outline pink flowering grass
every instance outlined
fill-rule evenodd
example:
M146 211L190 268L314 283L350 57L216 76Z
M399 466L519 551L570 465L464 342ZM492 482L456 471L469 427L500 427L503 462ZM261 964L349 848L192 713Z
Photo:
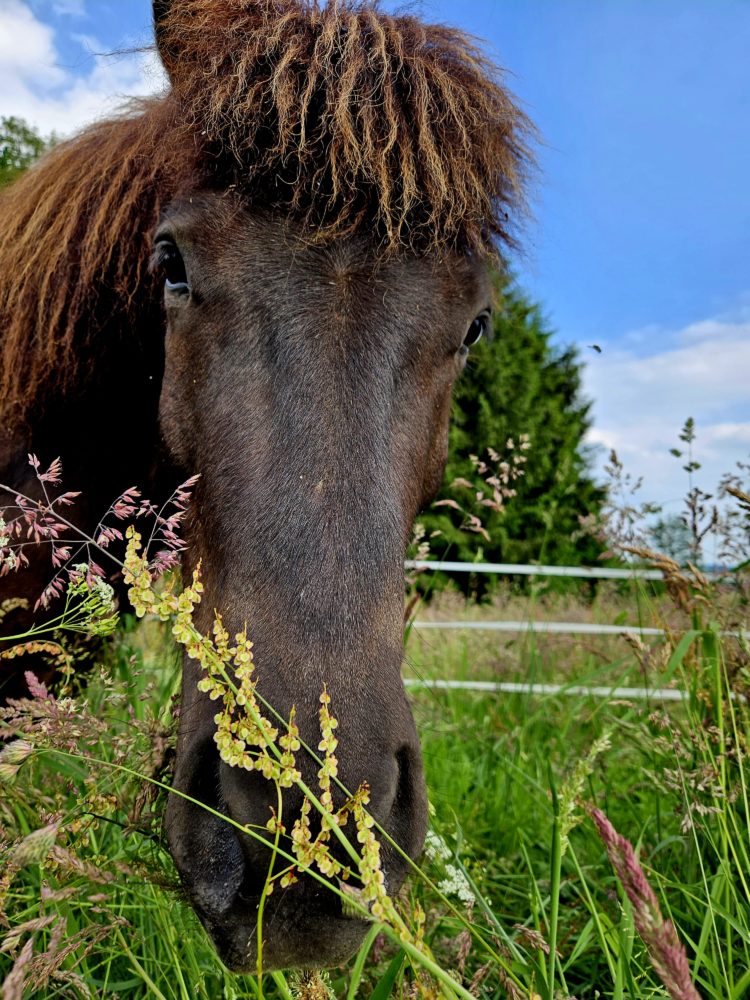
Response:
M0 509L0 576L26 568L29 563L28 550L48 549L53 575L36 601L35 610L48 607L54 599L63 597L72 575L80 574L80 566L85 564L87 583L107 575L97 560L108 557L117 573L122 569L123 561L109 548L119 542L124 550L124 535L118 523L143 519L152 521L145 551L157 550L151 558L151 570L158 576L179 565L179 554L184 548L181 531L193 490L200 476L193 476L176 488L161 507L144 498L135 486L125 490L109 507L90 534L84 531L62 512L63 508L73 507L80 491L60 492L63 470L59 457L43 472L38 456L29 454L29 464L34 471L40 495L36 499L0 482L0 490L13 496L13 501Z
M651 963L673 1000L702 1000L692 981L688 962L684 947L680 941L673 923L663 918L658 901L645 875L631 843L616 831L612 824L599 809L593 808L591 814L607 851L611 863L633 908L635 926L646 947Z

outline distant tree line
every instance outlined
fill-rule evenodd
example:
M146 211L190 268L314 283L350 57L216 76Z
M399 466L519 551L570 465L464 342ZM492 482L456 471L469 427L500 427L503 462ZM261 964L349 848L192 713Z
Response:
M0 187L12 182L42 155L54 142L54 138L44 139L22 119L15 117L0 117Z

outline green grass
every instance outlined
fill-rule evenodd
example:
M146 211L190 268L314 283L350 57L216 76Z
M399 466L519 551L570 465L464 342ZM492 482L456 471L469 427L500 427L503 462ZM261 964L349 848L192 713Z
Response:
M686 948L696 985L704 1000L742 1000L750 995L750 817L746 754L750 732L747 704L728 695L745 691L748 655L735 639L719 640L714 629L678 615L681 632L639 655L622 639L583 643L544 638L411 633L405 671L419 677L552 680L656 687L673 680L692 692L688 704L615 703L581 697L541 697L422 691L413 697L424 753L434 826L454 855L448 860L475 889L472 922L479 939L468 942L464 903L448 897L455 909L415 879L405 896L406 907L426 911L425 936L441 966L463 977L464 986L481 979L478 996L610 998L614 1000L668 997L634 926L634 913L615 875L585 804L597 805L638 850L664 915L673 921ZM84 764L81 754L112 764L126 760L147 774L161 775L150 747L168 725L178 678L178 665L152 625L121 638L108 680L93 677L85 690L91 720L105 720L101 733L84 722L67 755L34 755L0 796L0 841L4 841L0 894L8 930L45 915L66 921L61 945L49 954L55 924L22 933L18 944L0 955L0 982L31 935L42 985L27 987L24 997L216 998L257 997L262 989L253 977L231 975L222 968L196 918L181 900L169 857L162 848L159 818L164 800L142 801L145 784L103 764ZM415 971L399 950L372 933L362 954L330 977L336 997L409 997ZM7 864L17 839L59 817L59 844L72 850L11 871ZM578 607L581 616L623 612L628 620L664 621L663 598L613 594L606 606ZM571 603L518 598L519 609L479 612L497 617L570 616ZM611 744L593 763L577 799L571 798L571 777L594 743L607 733ZM289 979L264 977L263 997L292 996ZM449 881L443 860L425 865L437 883ZM559 837L562 819L576 821L565 852ZM544 952L551 935L557 940L557 961ZM699 625L692 641L678 641L692 623Z
M640 854L665 913L672 919L687 947L698 989L704 997L742 998L750 995L750 899L747 874L750 839L745 750L750 729L746 703L729 700L726 670L745 667L747 656L734 639L721 641L708 629L689 644L676 641L640 663L621 639L619 657L608 642L607 656L542 638L507 641L507 637L414 634L408 651L414 675L498 678L499 662L516 659L509 672L529 679L658 686L676 680L694 695L688 705L608 702L586 698L423 691L415 697L431 798L446 836L454 835L495 916L507 930L521 923L548 936L553 907L559 905L557 938L560 955L556 988L580 997L667 997L633 928L631 918L593 823L587 817L573 830L557 884L552 874L555 824L553 786L559 789L595 740L610 732L611 748L600 756L583 796L603 810L621 833L640 846ZM525 985L549 996L549 962L538 952L534 972L517 967Z

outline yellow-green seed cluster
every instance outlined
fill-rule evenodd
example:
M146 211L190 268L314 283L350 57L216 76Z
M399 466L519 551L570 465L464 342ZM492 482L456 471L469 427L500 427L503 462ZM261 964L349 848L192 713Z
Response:
M336 721L330 710L331 699L325 687L320 696L319 721L321 736L318 748L322 755L318 772L319 798L304 785L296 757L302 746L293 708L284 733L264 715L256 694L252 645L245 629L231 639L220 615L216 612L211 636L204 636L194 624L193 614L203 595L199 565L194 572L191 584L177 595L169 584L157 594L139 533L132 527L128 528L124 576L129 589L129 598L139 618L151 613L171 623L173 637L204 670L197 688L221 706L214 718L217 727L214 737L222 760L230 766L259 772L282 789L295 785L304 792L303 804L289 834L290 851L296 862L268 881L265 894L271 893L276 878L284 888L297 880L298 875L315 868L327 878L349 879L353 871L333 857L331 840L335 828L344 828L351 814L354 820L358 845L357 872L363 887L358 897L376 919L389 923L406 940L418 946L422 943L410 932L387 893L381 860L380 843L374 832L374 820L367 810L370 789L364 784L336 811L332 790L338 776ZM281 818L281 797L278 814L273 810L266 829L278 839L287 834ZM313 804L320 814L320 830L313 836L311 820Z

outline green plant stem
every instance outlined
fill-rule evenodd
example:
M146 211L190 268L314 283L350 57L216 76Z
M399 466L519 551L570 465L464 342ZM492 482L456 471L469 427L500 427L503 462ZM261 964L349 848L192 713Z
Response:
M549 928L548 936L549 952L547 994L548 1000L554 1000L555 982L555 973L557 961L557 944L562 853L561 846L561 836L557 797L553 790L553 801L555 812L552 836L550 903Z
M287 984L285 976L282 972L277 971L270 974L272 979L282 996L283 1000L294 1000L291 992Z
M185 1000L192 1000L189 990L185 981L180 962L173 962L175 974L179 983L181 995ZM173 952L176 952L176 941L174 929L171 923L167 920L165 922L165 933ZM152 884L151 889L152 898L155 897L154 888Z
M262 999L262 987L263 965L262 961L263 949L263 919L266 899L271 891L273 871L278 854L282 815L282 799L281 788L277 784L277 822L275 828L274 842L267 875L258 905L257 934L257 948L256 971Z
M357 992L362 976L365 963L372 947L377 937L383 929L381 923L375 923L368 932L358 952L351 974L349 987L347 993L347 1000L356 1000Z
M611 976L614 984L617 973L611 954L604 929L602 925L598 909L592 897L586 880L575 852L571 847L570 854L585 895L588 908L594 922L601 947L608 965Z
M115 927L115 935L128 958L136 971L142 978L156 1000L168 1000L159 989L138 960L129 947L119 927Z
M476 1000L475 996L466 989L441 968L433 959L427 956L415 946L409 942L401 939L395 930L386 924L382 924L382 931L395 944L402 948L416 963L425 969L442 985L448 988L452 993L466 1000Z
M89 620L87 616L81 615L81 626L76 625L75 620L66 621L66 617L80 612L84 605L82 603L71 608L68 603L60 615L41 625L32 625L26 632L18 634L0 637L3 642L33 641L37 636L61 630L88 632L86 626Z
M704 634L704 653L713 674L715 705L715 723L718 735L718 759L713 762L718 765L720 787L725 798L730 792L727 773L725 718L724 713L725 699L724 695L725 689L721 651L720 628L718 624L712 623ZM733 933L729 922L725 922L725 939L724 948L730 989L732 985L734 964L733 957ZM720 825L721 855L725 873L730 871L730 850L727 826L725 822ZM731 900L732 888L729 878L724 878L724 898L723 902L726 912L731 912ZM731 702L731 696L725 700Z

